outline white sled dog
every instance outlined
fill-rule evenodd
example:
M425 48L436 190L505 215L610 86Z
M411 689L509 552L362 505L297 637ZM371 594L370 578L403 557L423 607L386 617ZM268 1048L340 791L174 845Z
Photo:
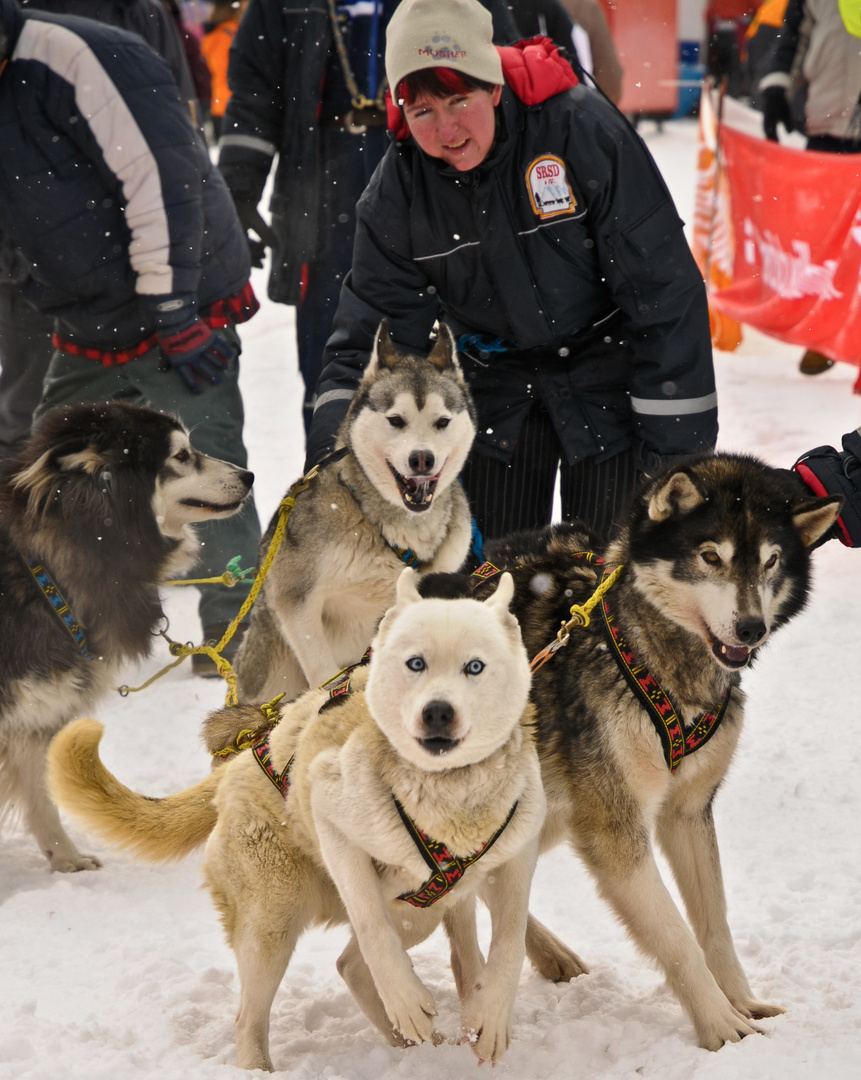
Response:
M393 601L397 577L406 564L424 571L455 571L465 562L471 537L471 519L466 497L457 479L475 435L474 409L455 354L453 336L444 325L428 358L400 355L392 344L385 321L380 325L370 363L339 431L335 452L321 467L308 488L297 495L284 536L258 598L235 663L240 700L261 702L285 691L288 700L359 660L372 638L380 618ZM260 566L269 548L280 516L276 513L260 545Z
M99 867L98 859L79 852L63 828L44 782L45 753L50 739L64 724L90 710L117 680L121 664L137 661L149 653L154 629L162 616L158 584L189 569L199 549L191 524L234 515L250 491L253 473L195 451L181 422L148 408L115 403L65 407L51 412L19 453L1 465L0 489L0 807L20 813L53 870L72 871Z
M740 676L775 632L803 608L810 588L810 547L833 525L842 503L840 497L814 498L795 475L746 456L721 454L694 458L671 469L639 493L620 537L608 546L576 522L507 537L486 546L489 562L471 581L454 574L423 579L420 590L427 595L485 595L495 569L511 571L515 583L514 611L530 658L555 641L561 622L569 621L572 603L584 605L620 566L620 576L594 607L588 627L571 627L569 643L533 673L531 697L537 716L536 734L548 806L541 851L567 841L584 860L602 894L641 951L656 962L693 1023L701 1046L714 1051L757 1030L753 1020L782 1013L784 1009L757 999L738 960L729 926L712 805L738 744L745 714ZM527 955L548 979L569 979L587 970L580 959L532 917L527 929ZM662 880L651 845L653 835L667 859L687 911L686 923Z
M179 858L207 839L205 875L238 963L242 991L236 1026L238 1066L271 1070L268 1026L272 1002L300 934L309 926L349 921L354 934L337 964L360 1007L394 1046L433 1038L434 998L414 973L406 950L425 939L444 918L452 949L452 966L462 1006L462 1031L480 1061L499 1062L510 1041L513 1005L524 955L528 897L545 807L528 700L530 673L517 622L509 610L514 585L506 574L488 600L419 600L413 570L404 570L396 587L396 602L381 622L368 667L358 667L336 687L308 691L269 721L251 704L220 710L206 722L206 740L216 751L230 744L246 748L187 792L154 800L131 792L106 771L97 754L102 727L93 720L78 721L56 736L50 751L51 788L60 805L97 834L151 862ZM475 896L490 908L493 931L486 964L475 937Z

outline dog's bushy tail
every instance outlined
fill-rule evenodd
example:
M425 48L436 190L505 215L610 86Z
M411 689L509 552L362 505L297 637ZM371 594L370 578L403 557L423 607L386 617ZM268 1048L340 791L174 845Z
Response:
M105 727L95 720L82 719L65 726L53 739L48 752L48 782L52 796L63 810L114 847L129 851L148 862L164 862L184 857L205 841L215 825L218 816L212 801L224 770L209 773L205 779L185 791L160 799L154 799L138 794L121 784L102 764L97 750Z

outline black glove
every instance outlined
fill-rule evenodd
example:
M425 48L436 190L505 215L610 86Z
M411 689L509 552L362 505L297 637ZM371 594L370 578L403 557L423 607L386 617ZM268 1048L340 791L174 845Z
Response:
M763 129L766 138L772 141L779 142L777 131L777 123L782 123L787 133L792 132L794 128L790 107L785 88L781 86L770 86L763 93Z
M194 393L202 393L204 388L201 379L218 386L234 355L234 351L229 344L198 317L196 297L190 294L175 294L168 296L157 296L150 298L150 309L155 323L158 344L186 385Z
M821 446L810 451L796 462L794 468L806 485L818 496L833 495L843 495L844 501L841 513L832 529L825 535L825 539L837 538L847 547L861 547L861 429L843 436L843 451L839 452L830 446Z
M246 232L252 266L262 268L265 254L265 249L274 247L276 240L275 234L259 212L256 201L252 198L234 194L233 199L238 217L243 228ZM253 232L260 239L254 239L249 233Z

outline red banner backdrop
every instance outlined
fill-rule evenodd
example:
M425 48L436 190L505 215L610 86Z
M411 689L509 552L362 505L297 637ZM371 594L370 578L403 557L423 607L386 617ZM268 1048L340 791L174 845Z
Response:
M817 350L832 358L861 366L861 155L826 154L791 148L748 135L723 123L720 130L721 155L727 181L734 250L731 280L718 286L710 282L710 306L734 320L752 326L775 338Z

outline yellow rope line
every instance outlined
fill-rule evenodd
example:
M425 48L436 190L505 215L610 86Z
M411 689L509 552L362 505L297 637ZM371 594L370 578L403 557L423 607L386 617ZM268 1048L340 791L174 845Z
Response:
M557 650L568 644L571 629L576 626L587 627L591 622L590 616L592 611L605 594L616 582L625 566L620 564L605 580L600 583L590 598L583 605L573 604L570 610L571 617L568 621L563 620L555 640L538 653L530 663L531 671L536 671L554 655Z
M198 646L186 645L171 641L163 631L162 635L168 642L171 655L178 657L177 661L168 665L139 687L122 686L118 688L122 696L143 690L190 655L203 654L210 656L218 671L228 684L225 705L232 706L238 704L237 681L229 661L220 654L235 633L237 628L256 600L283 539L290 512L295 504L296 496L308 488L320 468L316 465L293 486L279 505L278 512L279 518L266 556L255 578L248 595L219 642L214 647L205 645ZM221 579L204 579L209 581Z

